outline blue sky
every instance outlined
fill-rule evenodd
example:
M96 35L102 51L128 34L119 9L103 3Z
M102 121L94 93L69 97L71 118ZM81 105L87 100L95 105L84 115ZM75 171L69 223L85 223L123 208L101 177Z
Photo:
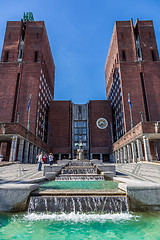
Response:
M9 0L5 1L0 0L0 51L1 53L5 30L7 20L14 21L20 20L23 16L23 12L32 11L34 16L35 20L44 20L46 27L49 39L56 68L55 83L55 100L71 100L75 103L84 103L94 99L106 99L105 86L105 78L104 69L113 29L116 20L130 20L132 17L135 24L136 19L143 20L153 20L156 33L158 48L160 44L160 0L136 0L132 1L128 0L115 1L107 0L39 0L29 0L25 1L21 0Z

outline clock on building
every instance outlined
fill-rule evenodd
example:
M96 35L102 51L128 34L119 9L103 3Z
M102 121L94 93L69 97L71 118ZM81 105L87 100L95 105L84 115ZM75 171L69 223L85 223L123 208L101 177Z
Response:
M108 125L108 121L104 118L99 118L96 123L97 127L101 129L105 129Z

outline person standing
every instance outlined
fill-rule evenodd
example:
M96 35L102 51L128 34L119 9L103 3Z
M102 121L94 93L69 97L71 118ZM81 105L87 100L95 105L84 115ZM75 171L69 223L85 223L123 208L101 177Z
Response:
M49 162L51 166L53 163L53 154L51 152L49 156Z
M47 155L45 153L43 156L43 162L46 163Z
M39 162L38 167L38 171L41 171L43 159L43 154L42 151L38 158L38 164Z

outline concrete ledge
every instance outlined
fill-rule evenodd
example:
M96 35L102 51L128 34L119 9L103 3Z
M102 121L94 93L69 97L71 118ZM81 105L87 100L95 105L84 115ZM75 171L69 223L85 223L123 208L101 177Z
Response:
M101 172L101 173L104 177L105 180L112 179L113 179L114 175L114 172L110 171L106 171L108 172Z
M41 178L32 179L21 181L20 181L17 183L25 184L29 183L30 184L38 183L46 181L46 177L39 177Z
M103 160L94 159L90 161L92 162L92 163L96 165L99 164L103 164Z
M111 165L107 164L109 165L96 165L97 169L102 172L113 172L113 174L115 177L116 173L115 165Z
M57 174L60 172L63 166L59 165L54 165L50 166L44 166L44 171L43 175L46 176L46 173L49 172L51 172L49 173L53 172Z
M19 212L26 211L28 207L28 199L30 195L30 193L39 188L39 184L16 184L11 183L9 184L1 184L0 187L0 194L1 198L0 205L0 212Z
M119 185L118 185L120 189L124 190L129 198L129 209L132 211L160 211L160 184L156 184L154 183L141 181L141 183L135 183L129 184L125 183L119 183Z
M72 160L58 160L57 163L59 165L66 165Z
M45 178L48 180L55 180L56 174L55 172L48 172L45 174Z

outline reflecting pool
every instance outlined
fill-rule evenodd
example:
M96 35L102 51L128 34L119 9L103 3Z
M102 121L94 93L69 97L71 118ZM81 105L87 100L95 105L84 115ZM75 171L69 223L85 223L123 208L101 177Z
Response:
M97 189L110 190L114 190L118 189L118 183L113 181L49 181L42 184L41 183L40 189Z
M26 240L32 239L33 240L41 239L44 240L51 240L49 239L61 240L65 239L70 240L77 240L90 239L95 240L116 239L137 240L141 239L150 240L148 239L156 240L160 240L160 232L159 228L160 224L160 213L130 213L108 214L76 214L72 213L68 214L61 213L63 214L34 214L36 213L28 214L0 214L0 239L3 240L21 239Z

